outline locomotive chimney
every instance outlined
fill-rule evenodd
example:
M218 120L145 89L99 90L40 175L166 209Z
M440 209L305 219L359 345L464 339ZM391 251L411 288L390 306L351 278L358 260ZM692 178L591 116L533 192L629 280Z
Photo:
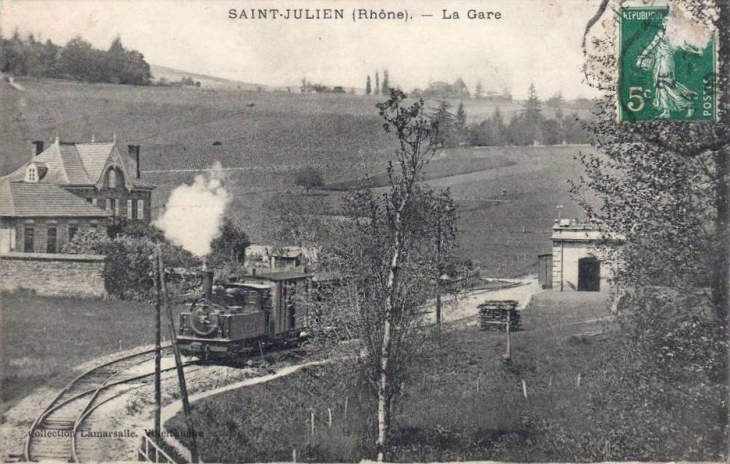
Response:
M207 260L203 262L203 266L201 270L203 282L203 294L206 299L211 299L212 295L213 278L214 272L210 267Z

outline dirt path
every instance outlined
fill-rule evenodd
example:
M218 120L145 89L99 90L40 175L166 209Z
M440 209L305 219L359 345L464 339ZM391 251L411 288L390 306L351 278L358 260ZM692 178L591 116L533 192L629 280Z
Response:
M444 322L454 322L467 318L474 317L473 324L476 324L477 306L487 300L515 300L519 302L518 309L522 310L529 305L533 295L542 291L536 278L532 277L518 279L503 279L503 280L520 284L519 286L498 290L478 290L454 297L444 298L442 313ZM435 306L430 306L427 321L431 323L435 323Z

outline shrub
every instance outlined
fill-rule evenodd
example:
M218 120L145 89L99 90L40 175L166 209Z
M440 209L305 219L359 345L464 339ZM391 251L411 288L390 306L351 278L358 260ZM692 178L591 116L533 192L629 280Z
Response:
M311 166L307 166L298 173L295 179L295 185L305 188L307 194L311 188L320 187L324 185L323 177L320 171L315 168Z
M79 231L70 242L62 247L61 252L72 254L102 254L108 256L104 272L105 288L110 295L127 300L149 300L153 297L152 258L159 243L164 267L195 267L200 264L199 260L183 249L166 241L159 230L151 226L137 222L116 224L108 228L108 235L93 229Z

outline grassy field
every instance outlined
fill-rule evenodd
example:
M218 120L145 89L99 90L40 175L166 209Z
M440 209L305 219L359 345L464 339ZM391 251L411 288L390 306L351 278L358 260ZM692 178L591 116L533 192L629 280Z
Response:
M606 328L607 305L605 295L544 293L535 297L531 305L523 314L524 330L513 334L513 362L509 366L500 360L505 348L505 334L500 332L481 332L474 328L445 333L440 339L430 339L413 367L412 379L405 386L401 406L396 412L392 454L389 460L413 462L475 460L532 461L575 460L541 424L544 419L554 420L576 432L586 431L585 408L592 387L595 359L610 341L609 337L586 336ZM347 366L307 368L285 378L208 398L194 405L195 429L206 432L206 438L200 443L203 459L208 462L288 461L295 449L301 461L356 461L373 457L372 440L367 437L363 407L358 400L358 390L342 379ZM170 423L173 429L184 429L182 418L177 415ZM315 419L315 434L311 435L312 412ZM348 411L345 417L345 397L348 401ZM521 387L524 380L528 398ZM329 412L334 419L329 427Z
M62 387L76 375L72 370L78 365L95 358L135 347L154 343L154 308L148 304L116 300L99 300L43 297L20 293L0 295L2 326L1 336L2 358L0 413L4 412L33 390L41 386Z
M395 149L394 139L383 132L375 104L384 97L322 94L304 95L294 93L176 87L137 87L44 80L23 80L24 92L0 83L0 124L3 143L0 147L0 174L7 173L30 158L29 140L52 140L58 133L62 140L109 140L115 131L120 144L141 144L143 177L158 186L153 197L153 213L158 215L173 188L192 180L199 170L219 161L226 170L227 185L233 199L228 212L244 226L255 244L270 241L273 215L267 208L276 197L298 189L292 183L296 172L307 165L317 166L329 186L355 185L368 175L383 186L385 164ZM581 172L572 157L587 146L562 146L554 147L502 147L444 150L426 171L432 185L450 188L460 208L461 255L480 263L486 274L493 277L519 275L535 270L537 254L549 251L549 236L558 203L564 205L563 217L578 217L582 213L568 194L567 178L577 178ZM493 113L495 103L469 100L464 103L472 121ZM500 105L506 119L520 110L520 102ZM342 192L328 190L330 204L337 205Z

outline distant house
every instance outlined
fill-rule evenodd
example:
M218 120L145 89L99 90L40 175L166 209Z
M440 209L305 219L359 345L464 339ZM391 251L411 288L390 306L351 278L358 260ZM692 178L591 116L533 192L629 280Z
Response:
M32 158L25 164L7 176L0 178L0 252L57 253L64 244L71 240L78 230L88 228L99 228L105 230L110 221L120 219L142 221L148 224L151 220L151 197L154 186L141 180L139 166L139 146L128 146L128 153L120 154L115 141L100 143L70 143L57 140L44 150L44 143L40 141L33 142Z
M314 265L317 257L316 250L309 247L304 247L290 246L282 247L259 245L250 245L246 250L246 254L245 261L248 267L255 269L259 269L265 272L297 271L301 271Z

